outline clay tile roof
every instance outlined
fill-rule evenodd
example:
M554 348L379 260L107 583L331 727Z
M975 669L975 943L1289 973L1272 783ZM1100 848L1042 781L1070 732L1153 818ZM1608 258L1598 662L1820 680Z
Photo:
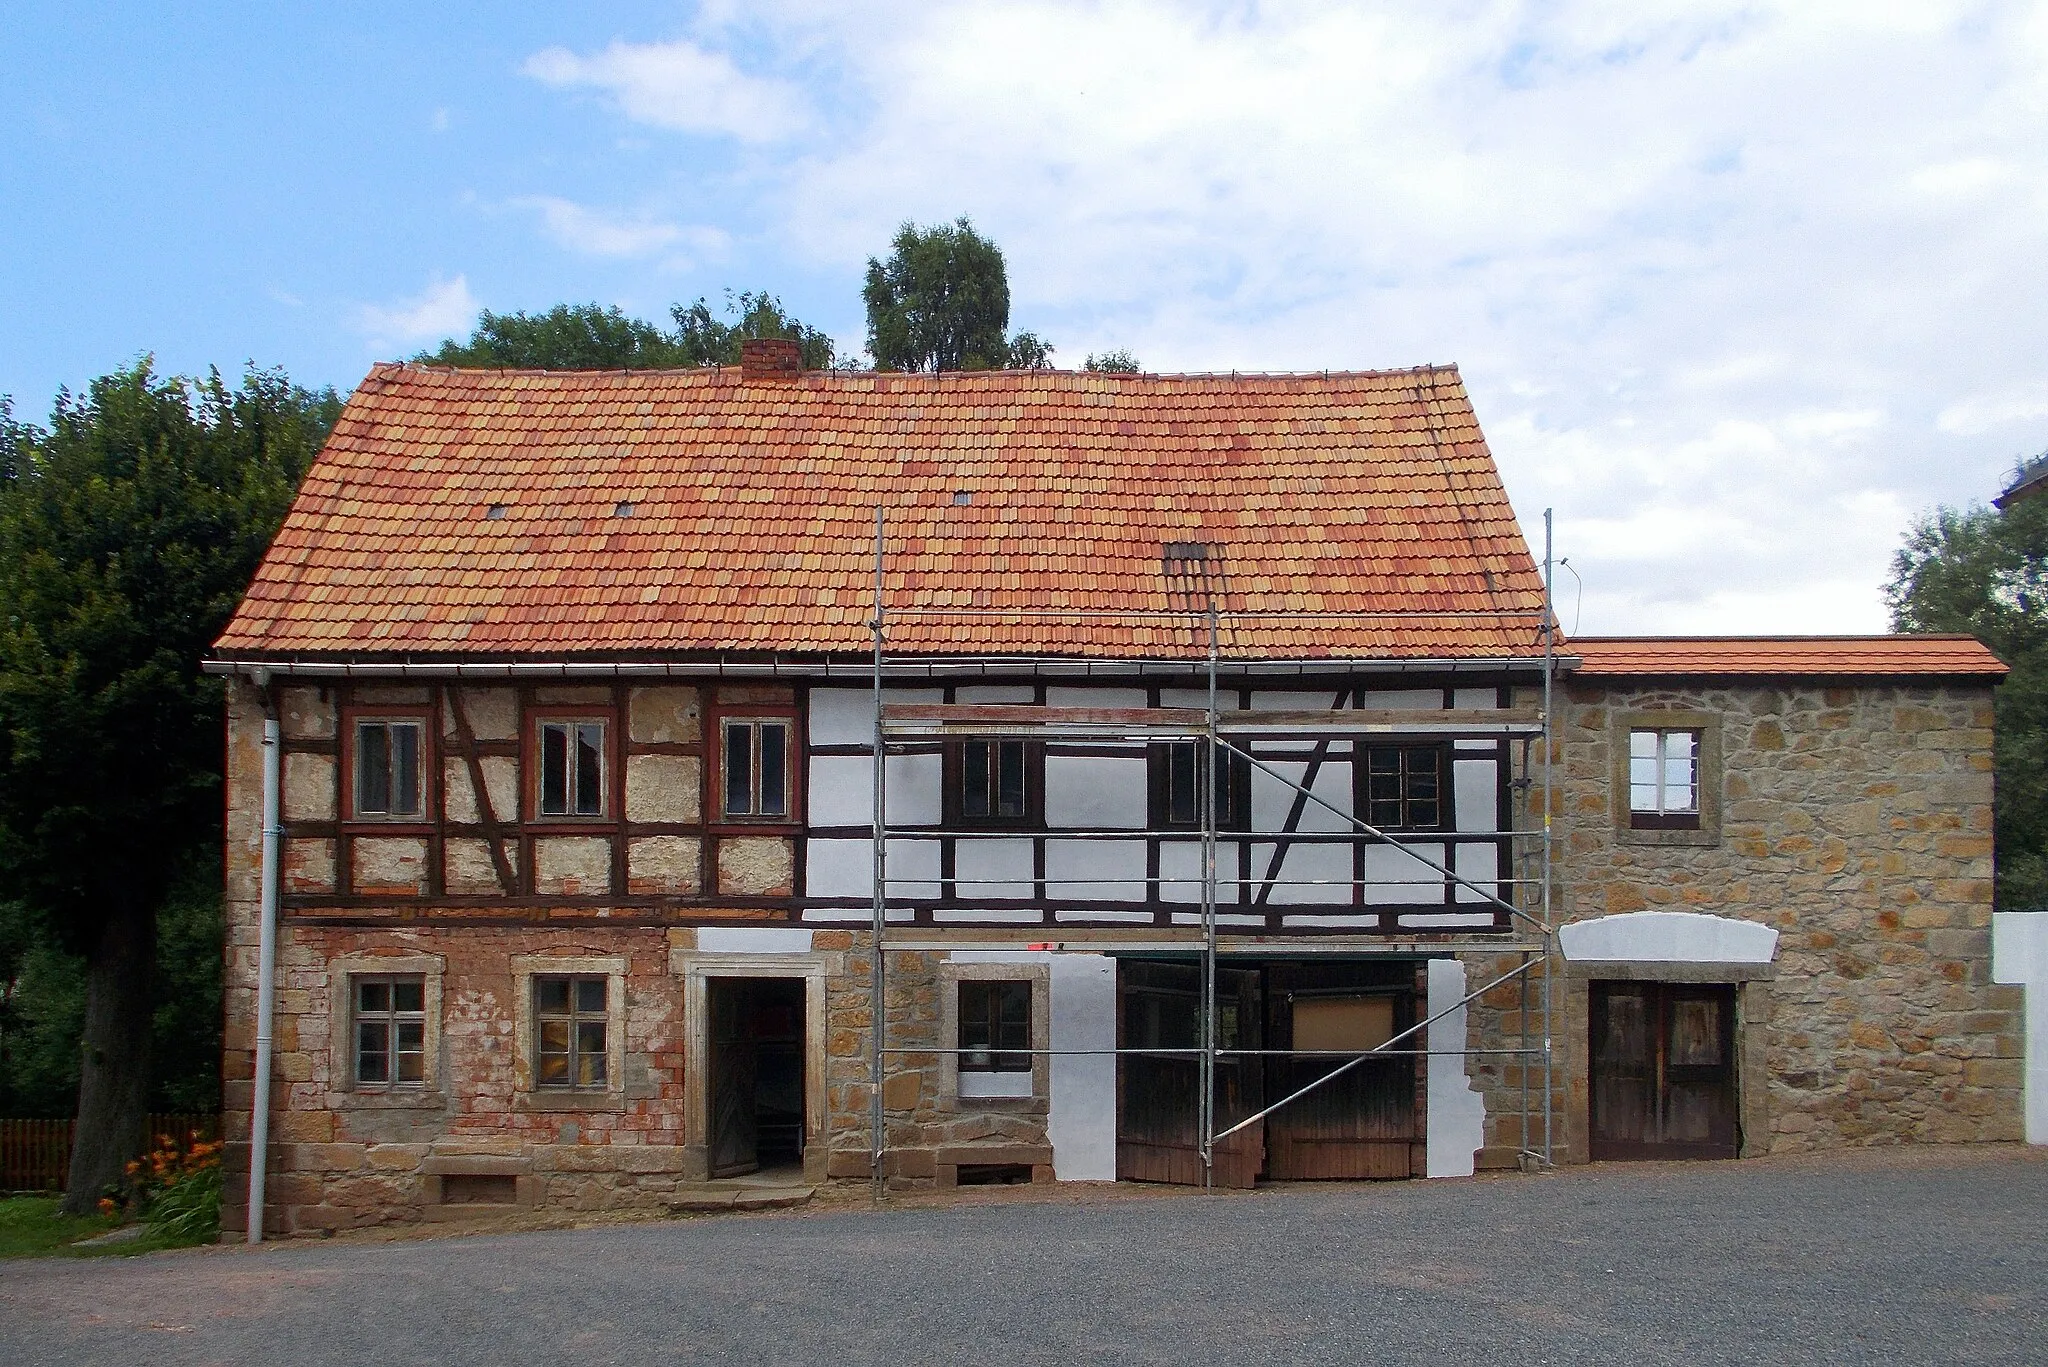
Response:
M1582 662L1576 672L1582 676L1803 676L1807 677L1958 676L1993 678L2006 674L2007 666L1970 635L1921 635L1740 637L1575 637L1565 649Z
M1540 654L1541 584L1456 369L1263 376L1096 375L1046 371L932 375L815 373L763 383L734 368L663 372L512 372L378 365L351 398L217 649L233 657L789 654L858 654L869 649L876 507L884 509L889 649L908 654L1019 654L1162 659L1203 655L1207 641L1186 613L1201 573L1222 589L1224 653L1236 658L1526 658ZM1202 542L1216 550L1195 575L1165 572L1164 542ZM1011 610L1012 616L944 616L945 609Z

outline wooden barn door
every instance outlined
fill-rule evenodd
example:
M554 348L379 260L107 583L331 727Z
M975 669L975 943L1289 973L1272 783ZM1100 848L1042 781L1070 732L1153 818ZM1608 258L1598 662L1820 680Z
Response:
M1417 1056L1403 1053L1360 1063L1281 1108L1267 1119L1268 1175L1277 1180L1407 1178L1422 1170L1417 1080L1422 1076ZM1374 1048L1414 1023L1415 997L1412 965L1280 964L1269 969L1268 1036L1271 1048L1334 1051L1341 1056L1326 1058L1274 1058L1269 1069L1267 1094L1274 1102L1339 1069L1347 1060L1340 1053Z
M1200 1185L1204 1178L1200 1152L1200 1057L1189 1053L1119 1056L1117 1173L1120 1179ZM1118 972L1120 1046L1129 1049L1189 1050L1200 1045L1201 968L1187 964L1123 961ZM1218 1044L1221 1049L1260 1048L1259 974L1255 971L1218 970ZM1217 1129L1223 1129L1261 1108L1262 1074L1258 1059L1218 1058L1215 1079ZM1214 1153L1213 1182L1220 1187L1254 1186L1264 1162L1262 1125L1254 1124L1221 1142Z
M1590 985L1591 1158L1600 1159L1734 1158L1739 1148L1734 1047L1734 989L1730 986L1596 981Z

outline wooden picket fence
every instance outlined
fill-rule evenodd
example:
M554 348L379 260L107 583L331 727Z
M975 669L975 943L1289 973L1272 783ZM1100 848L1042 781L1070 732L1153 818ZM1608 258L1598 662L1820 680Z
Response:
M66 1183L75 1124L74 1120L0 1119L0 1191L61 1191ZM149 1143L153 1146L159 1136L170 1135L182 1145L195 1130L203 1141L219 1138L220 1118L217 1114L151 1114L148 1118Z

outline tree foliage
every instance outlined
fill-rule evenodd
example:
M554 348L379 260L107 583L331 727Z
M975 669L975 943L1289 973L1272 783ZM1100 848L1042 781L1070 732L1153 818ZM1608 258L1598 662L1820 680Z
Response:
M1048 365L1054 348L1031 332L1008 335L1010 296L1004 257L996 243L978 234L964 215L954 223L922 228L906 221L897 231L887 261L869 258L864 296L868 322L868 348L879 368L906 371L951 371L1008 368L1036 369Z
M667 369L738 364L743 339L784 337L800 342L806 369L828 369L834 364L834 344L828 335L796 319L767 291L726 292L725 321L713 312L705 298L671 308L674 331L597 304L558 305L541 314L483 312L468 341L445 340L437 350L421 353L414 359L426 363L464 367L569 370Z
M2048 497L2035 496L2005 508L1938 509L1915 526L1896 555L1886 592L1895 631L1969 632L2004 659L2013 671L1996 693L1996 835L1999 905L2007 910L2048 907Z
M147 359L93 382L83 396L59 395L47 431L16 425L7 437L16 468L0 491L0 850L0 882L63 951L83 959L86 977L79 1132L69 1204L115 1177L147 1097L151 978L156 970L158 915L198 857L214 867L221 836L221 688L199 672L200 660L229 617L341 404L334 392L307 393L276 372L252 369L232 388L216 372L198 380L159 377Z
M1127 349L1116 349L1099 354L1089 353L1083 366L1086 371L1101 373L1141 373L1141 365L1137 358Z

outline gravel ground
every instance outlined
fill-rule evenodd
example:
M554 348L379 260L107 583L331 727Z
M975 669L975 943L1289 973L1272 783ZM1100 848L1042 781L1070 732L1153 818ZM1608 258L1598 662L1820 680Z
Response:
M1710 1164L1602 1165L1535 1177L1279 1188L1228 1194L1019 1190L943 1204L929 1200L544 1232L378 1242L343 1240L187 1251L126 1259L0 1263L0 1364L525 1363L1249 1363L2036 1363L2048 1360L2048 1154L2000 1147Z

